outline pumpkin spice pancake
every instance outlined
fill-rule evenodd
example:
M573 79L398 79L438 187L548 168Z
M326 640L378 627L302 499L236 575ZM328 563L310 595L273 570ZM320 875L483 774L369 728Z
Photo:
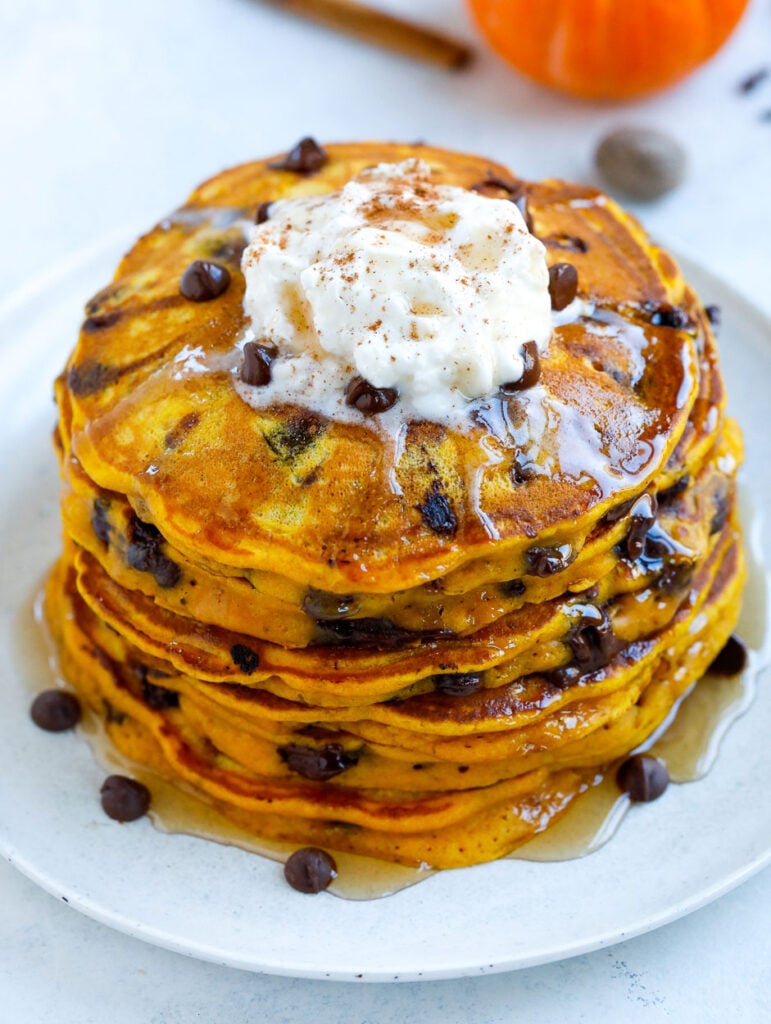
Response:
M457 866L500 857L542 830L654 733L723 647L736 621L744 571L734 492L742 438L725 415L722 380L709 319L673 261L618 204L595 190L558 181L527 183L486 159L428 147L373 143L319 146L307 138L288 154L234 168L199 187L182 207L135 243L110 284L89 302L79 340L56 386L65 550L47 585L46 610L67 678L127 758L186 788L256 835L360 853L410 865Z

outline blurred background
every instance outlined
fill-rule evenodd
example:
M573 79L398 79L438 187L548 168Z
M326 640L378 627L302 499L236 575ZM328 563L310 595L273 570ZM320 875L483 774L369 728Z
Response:
M0 4L0 117L3 244L0 248L0 298L32 284L45 268L116 234L126 244L182 201L197 183L231 164L287 149L307 133L322 142L361 139L417 140L486 154L527 178L554 176L600 184L594 152L607 133L624 126L659 129L682 147L688 160L682 183L658 199L628 202L658 240L696 258L771 314L771 0L751 0L738 27L713 59L671 89L624 103L578 99L538 86L508 66L481 37L463 0L371 0L378 8L439 29L473 48L473 61L463 70L448 70L367 45L255 0L26 0ZM768 870L712 906L655 933L574 960L505 976L420 985L367 988L249 976L153 949L72 913L1 863L0 1021L127 1024L310 1019L318 1024L403 1022L604 1021L763 1021L771 1019L769 992L771 877ZM662 63L686 42L662 30L655 50ZM530 4L534 18L565 2L537 0ZM710 8L696 0L671 0L670 8ZM643 0L615 0L629 10Z

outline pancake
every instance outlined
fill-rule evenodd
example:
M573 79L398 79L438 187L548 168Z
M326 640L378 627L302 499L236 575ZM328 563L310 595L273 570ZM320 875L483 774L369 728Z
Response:
M744 570L734 488L742 436L728 418L714 335L703 309L670 256L650 241L634 218L597 190L556 181L529 183L485 159L422 146L365 143L328 146L318 168L297 172L273 157L224 172L198 188L187 203L137 242L106 287L89 302L78 342L55 387L60 420L54 437L62 472L63 553L47 584L46 613L67 677L125 757L196 794L255 835L361 853L408 865L459 866L500 857L554 822L590 787L653 734L725 644L737 620ZM385 417L330 414L312 398L250 403L237 385L249 323L241 261L248 227L259 204L334 193L369 168L418 157L430 168L430 182L519 203L551 266L568 262L577 270L580 312L555 325L536 380L471 399L460 418L438 422L397 410ZM229 271L229 287L203 301L190 301L179 289L185 270L200 259Z

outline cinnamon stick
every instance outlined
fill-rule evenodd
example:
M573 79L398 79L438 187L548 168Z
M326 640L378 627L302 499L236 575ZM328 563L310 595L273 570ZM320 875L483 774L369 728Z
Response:
M472 59L472 51L466 44L429 28L351 0L264 0L272 5L293 14L313 20L329 28L348 34L368 43L395 51L411 58L452 69L464 68Z

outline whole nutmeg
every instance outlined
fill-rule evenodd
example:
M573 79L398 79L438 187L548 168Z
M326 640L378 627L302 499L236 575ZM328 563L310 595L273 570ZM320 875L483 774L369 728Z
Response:
M685 177L687 162L686 152L678 141L665 133L654 129L628 127L614 130L601 140L595 154L595 161L598 172L611 190L620 192L631 198L646 200L663 196L678 186Z

